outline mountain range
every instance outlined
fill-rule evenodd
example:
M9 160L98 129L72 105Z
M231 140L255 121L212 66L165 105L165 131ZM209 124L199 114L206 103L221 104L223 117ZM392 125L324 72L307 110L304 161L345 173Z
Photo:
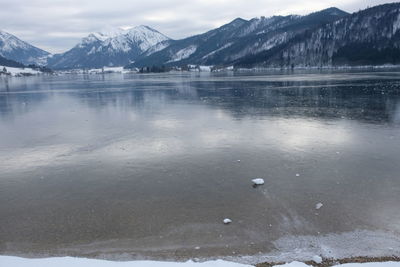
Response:
M311 30L330 22L335 21L348 15L349 14L336 8L331 8L305 16L298 16L294 15L286 16L280 16L255 18L249 21L239 18L221 27L199 35L172 42L169 47L151 55L139 58L132 66L140 67L156 65L179 65L190 64L211 65L230 64L239 60L249 55L269 50L276 46L286 42L295 36L307 30Z
M303 67L317 67L341 65L357 65L400 64L400 3L393 3L373 7L351 14L336 8L330 8L304 16L295 15L254 18L250 20L238 18L229 23L205 33L178 40L174 40L147 26L140 26L128 29L106 29L100 32L90 34L69 50L64 53L53 55L29 44L8 33L0 31L0 57L27 64L46 65L51 68L58 69L87 68L100 68L104 66L124 66L128 68L158 66L165 66L169 67L191 65L250 67L258 66L280 68Z

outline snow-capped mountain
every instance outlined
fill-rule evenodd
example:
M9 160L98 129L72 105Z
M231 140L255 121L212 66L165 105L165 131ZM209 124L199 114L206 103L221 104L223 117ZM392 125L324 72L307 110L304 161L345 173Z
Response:
M393 3L373 7L353 14L308 32L295 36L284 43L272 49L251 55L236 62L237 66L249 66L260 65L270 67L297 67L345 65L375 65L391 63L392 64L400 64L400 3Z
M210 65L229 64L247 56L271 49L274 47L286 42L295 36L306 31L310 31L327 23L332 22L349 15L349 14L336 8L331 8L303 16L294 15L286 16L276 16L268 18L263 17L246 20L238 18L227 24L221 27L202 34L175 41L166 48L151 55L144 55L138 58L130 67L140 67L156 65L178 65L191 64Z
M46 57L50 54L43 50L29 44L21 40L15 36L4 31L0 31L0 55L6 58L25 64L31 64L44 65L46 62Z
M48 60L48 66L54 68L62 69L63 68L97 68L107 66L123 66L135 61L138 56L160 44L167 44L170 38L147 26L139 26L127 30L119 29L107 29L101 32L90 34L86 37L72 49L62 54L55 55Z

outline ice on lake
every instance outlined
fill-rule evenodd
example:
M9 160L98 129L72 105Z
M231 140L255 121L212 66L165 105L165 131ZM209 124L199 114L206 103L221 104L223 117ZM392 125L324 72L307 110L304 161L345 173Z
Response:
M364 251L371 255L393 254L400 254L399 216L400 190L400 87L400 76L398 70L376 71L363 70L341 71L316 70L312 71L283 71L248 73L199 73L76 75L0 78L0 254L27 255L71 255L129 259L133 258L182 259L245 255L270 256L282 261L291 252L299 252L292 257L311 259L315 254L325 258L338 255L347 256ZM268 185L255 190L251 186L253 177L262 177ZM235 221L228 227L224 225L222 216L227 216Z

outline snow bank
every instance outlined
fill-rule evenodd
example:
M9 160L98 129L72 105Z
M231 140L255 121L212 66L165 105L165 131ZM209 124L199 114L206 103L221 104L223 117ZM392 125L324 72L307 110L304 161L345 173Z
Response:
M144 261L116 262L101 260L87 259L67 257L39 259L28 259L16 257L4 256L0 256L0 266L3 267L73 267L121 267L250 267L252 266L219 260L199 263L191 261L179 263L177 262L166 262Z
M9 256L0 256L0 267L6 267L10 266L15 267L60 267L88 267L86 266L95 267L253 267L248 265L220 260L203 262L200 263L191 261L185 262L167 262L145 261L115 262L111 261L78 258L66 257L53 258L37 259L31 259ZM340 265L336 265L336 267L400 267L400 262L385 262L383 263L352 263ZM312 267L312 266L299 262L294 262L281 265L277 265L274 267Z

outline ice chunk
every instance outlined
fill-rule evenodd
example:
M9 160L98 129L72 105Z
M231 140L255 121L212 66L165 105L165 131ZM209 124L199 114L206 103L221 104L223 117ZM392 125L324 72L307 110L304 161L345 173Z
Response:
M318 203L318 205L317 203L315 207L318 211L321 207L322 209L323 204L321 203Z
M223 220L224 224L228 224L232 223L232 220L228 218L226 218Z
M322 258L320 256L316 255L314 256L313 256L312 260L316 263L318 264L322 263Z
M257 179L253 179L252 181L254 185L263 185L264 183L264 179L260 178L255 178Z

